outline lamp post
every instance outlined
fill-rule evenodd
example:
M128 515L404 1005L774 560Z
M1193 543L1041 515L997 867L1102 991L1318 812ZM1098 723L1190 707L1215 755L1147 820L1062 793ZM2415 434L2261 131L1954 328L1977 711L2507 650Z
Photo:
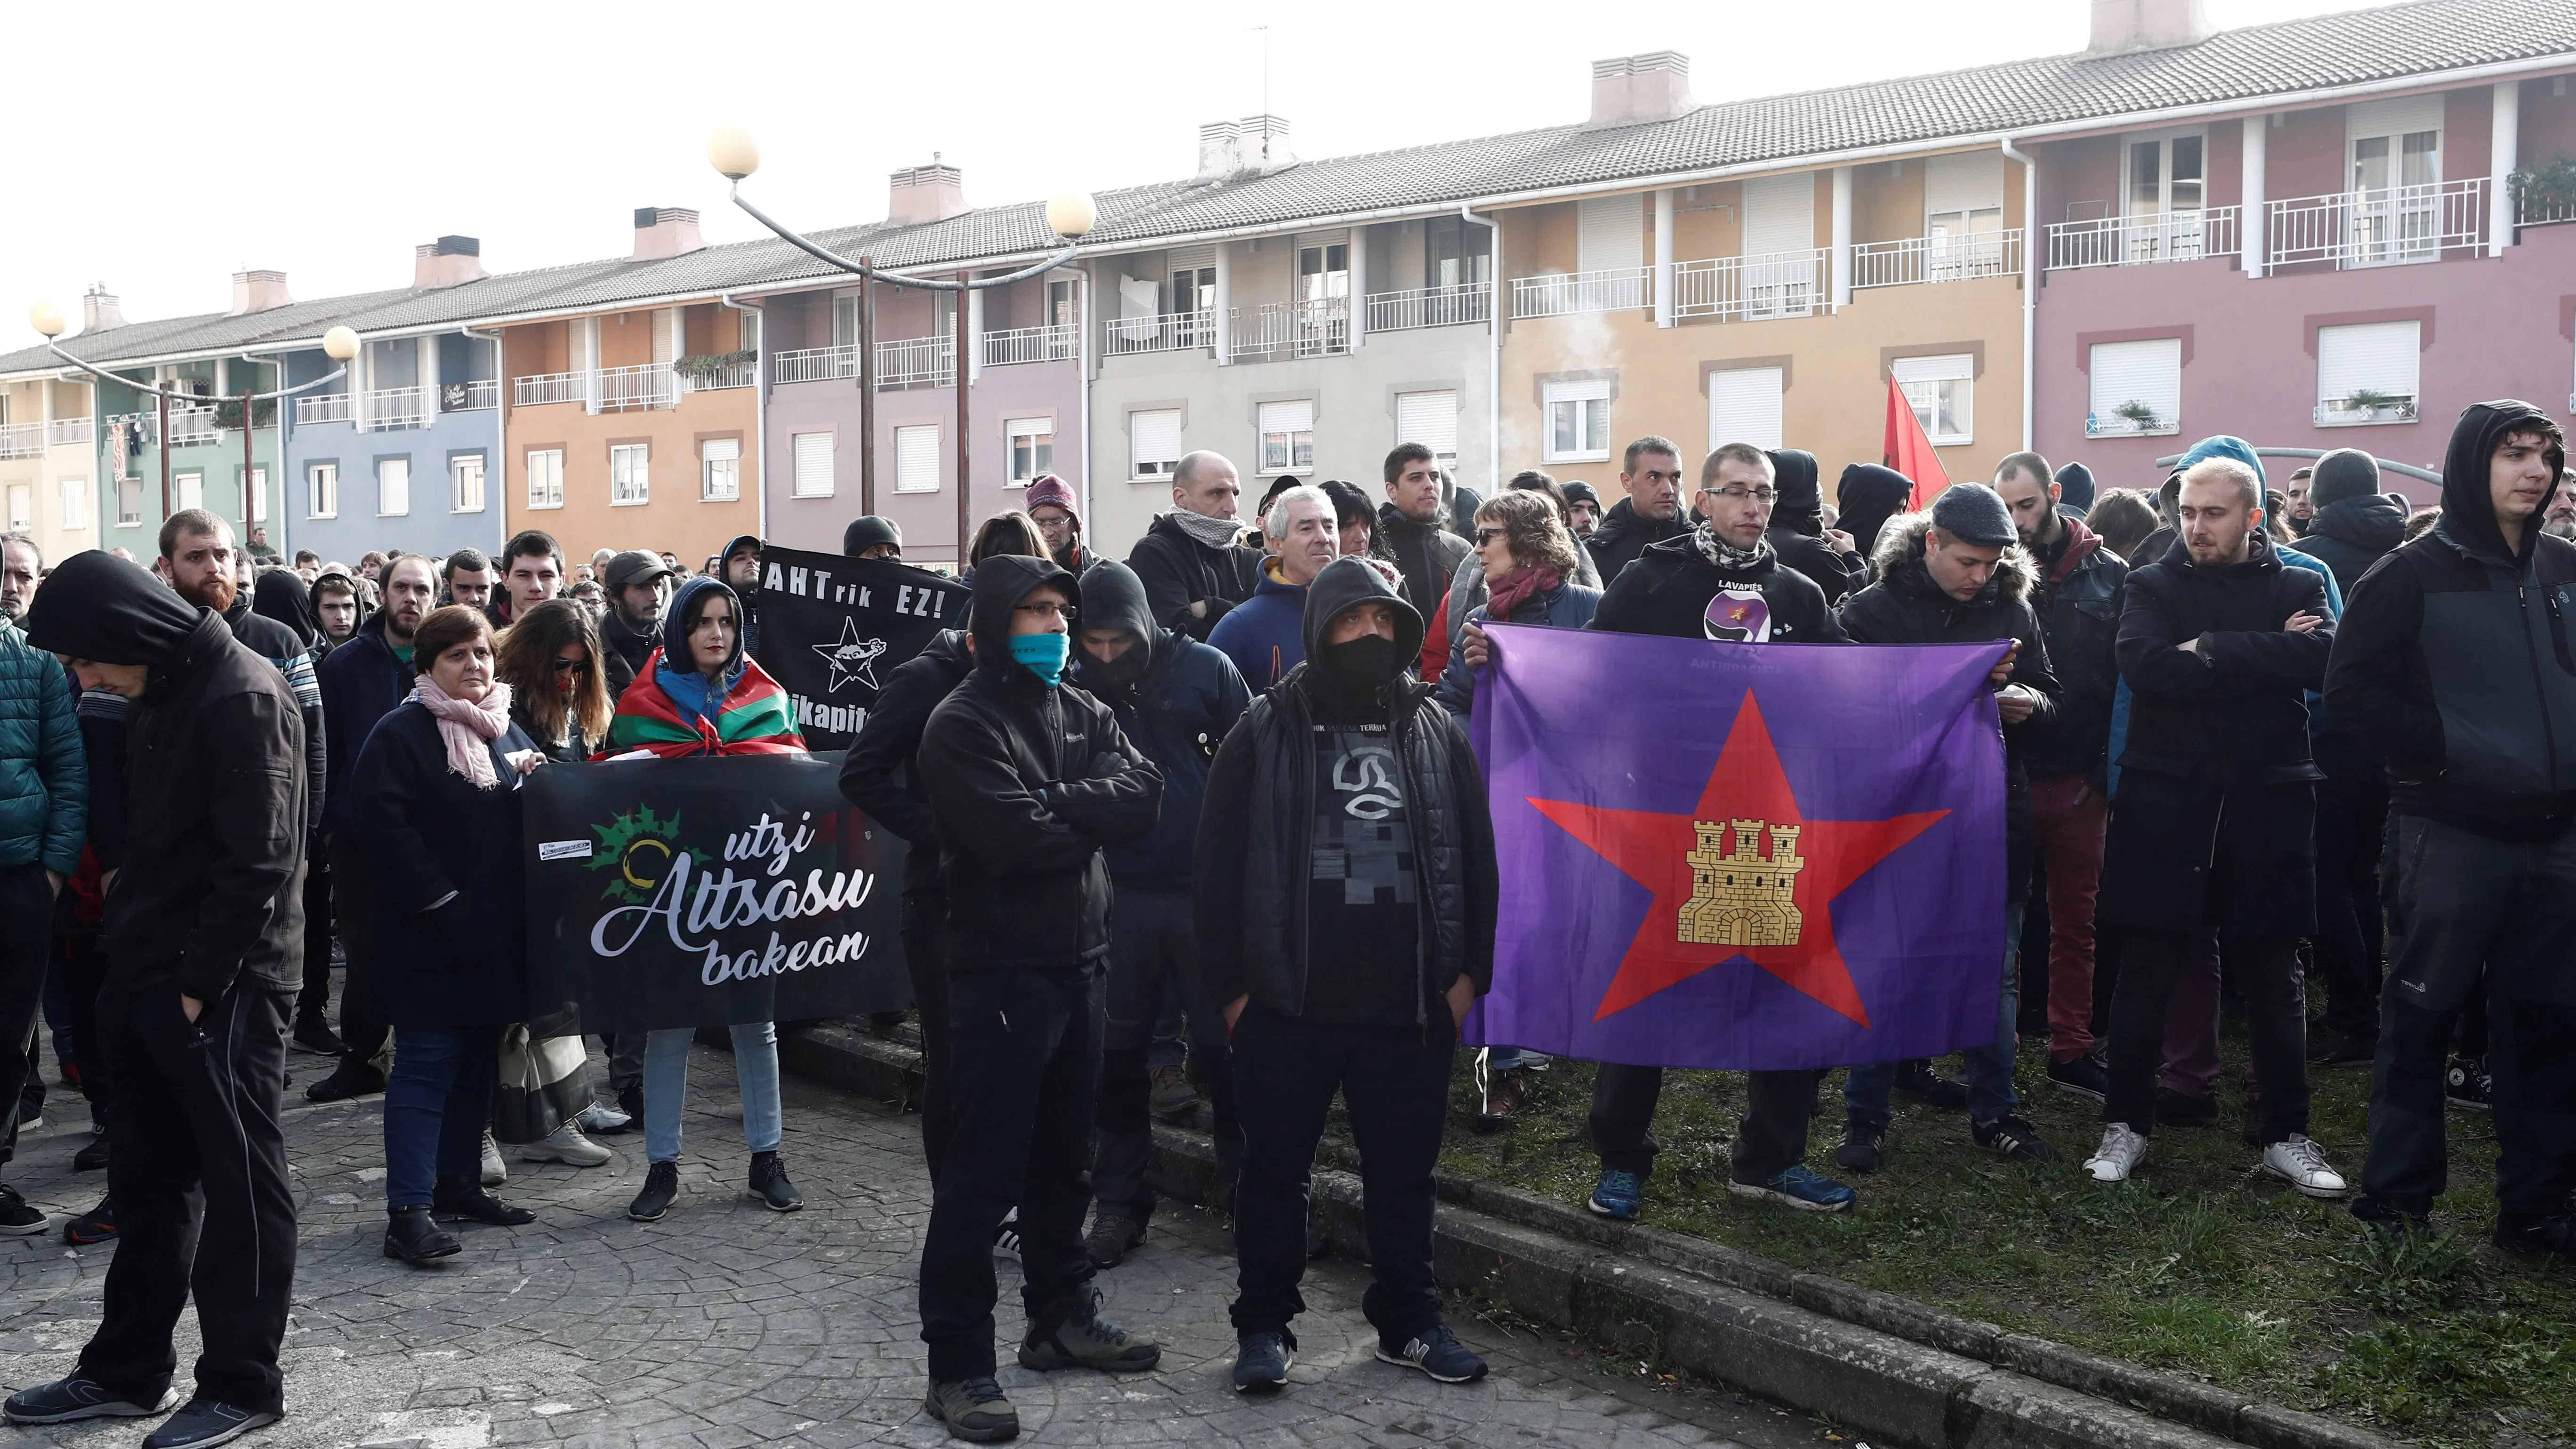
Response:
M1062 251L1006 276L978 279L963 271L954 281L881 270L869 258L847 259L789 229L739 194L739 182L759 169L760 155L756 140L740 125L725 125L709 136L707 159L732 184L728 194L733 203L780 238L824 263L863 279L860 309L863 325L860 367L863 430L867 432L862 459L862 508L874 510L873 391L875 387L872 327L872 283L880 282L919 290L957 293L956 320L952 327L952 375L957 401L957 569L963 574L972 522L970 481L969 396L970 360L967 347L967 294L1007 286L1069 263L1082 253L1082 241L1096 225L1097 209L1089 194L1072 188L1057 192L1046 204L1045 219L1050 231L1066 241Z
M114 374L66 352L57 340L67 325L58 305L48 301L36 303L29 316L33 328L48 339L47 347L58 359L104 380L155 396L158 413L157 447L161 458L163 517L172 513L170 453L169 404L174 397L194 402L194 394L182 394ZM326 331L322 343L326 355L344 365L304 384L257 394L246 387L243 393L244 473L242 483L243 545L246 550L256 510L254 500L253 408L257 401L278 401L317 388L347 376L346 364L358 354L359 340L352 328L335 325Z

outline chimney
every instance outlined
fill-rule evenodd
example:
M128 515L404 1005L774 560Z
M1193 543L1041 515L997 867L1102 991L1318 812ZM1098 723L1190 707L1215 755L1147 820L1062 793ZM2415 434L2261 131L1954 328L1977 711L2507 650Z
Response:
M2206 14L2204 0L2092 0L2089 54L2164 49L2196 44L2216 33Z
M232 274L233 300L227 316L239 316L264 311L291 304L285 272L272 270L252 270Z
M666 259L702 249L705 245L699 230L699 214L695 209L664 207L636 208L633 215L635 237L631 259L637 261ZM478 259L473 264L478 276L480 269Z
M1296 159L1290 146L1289 123L1285 118L1264 114L1244 118L1239 126L1238 149L1241 169L1265 174L1295 165Z
M940 221L965 213L969 208L963 194L961 169L944 165L936 151L930 164L904 168L891 174L889 222L896 225L919 225Z
M1689 92L1687 56L1668 50L1594 61L1592 68L1592 106L1588 127L1608 127L1672 120L1690 111L1694 104Z
M1233 120L1202 124L1198 130L1198 165L1195 180L1201 182L1222 180L1242 169L1240 141L1242 124Z
M83 300L83 335L94 333L125 325L117 297L105 292L102 283L93 285L85 294Z
M414 281L411 289L416 292L442 288L481 279L485 274L479 259L479 239L449 234L416 248Z

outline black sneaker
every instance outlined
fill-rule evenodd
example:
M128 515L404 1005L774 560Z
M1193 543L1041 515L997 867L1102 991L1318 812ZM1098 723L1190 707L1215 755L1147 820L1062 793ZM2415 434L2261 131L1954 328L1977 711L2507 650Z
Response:
M338 1057L345 1055L347 1047L320 1016L300 1019L296 1024L290 1041L295 1050L316 1055Z
M1399 1344L1382 1337L1375 1355L1382 1362L1417 1369L1436 1381L1446 1383L1464 1383L1479 1380L1487 1374L1487 1364L1457 1339L1444 1322Z
M1935 1076L1927 1059L1913 1059L1902 1063L1894 1083L1894 1091L1911 1099L1944 1111L1964 1111L1968 1103L1968 1087L1961 1077L1942 1078Z
M463 1247L454 1236L435 1226L429 1208L414 1206L389 1210L387 1230L382 1249L384 1256L419 1265L456 1255Z
M1096 1269L1106 1269L1115 1266L1147 1237L1147 1223L1132 1213L1104 1210L1097 1213L1084 1245L1085 1254Z
M970 1442L987 1443L1009 1440L1019 1433L1019 1423L1015 1409L990 1375L958 1381L932 1382L925 1399L924 1410L930 1417L946 1426L953 1437Z
M438 1178L433 1187L432 1217L441 1222L474 1222L495 1226L519 1226L535 1222L535 1215L527 1210L509 1206L491 1195L475 1178Z
M88 1213L66 1220L61 1233L66 1244L74 1247L95 1245L115 1241L119 1232L111 1200L103 1198L99 1205Z
M2109 1078L2106 1065L2096 1056L2090 1054L2065 1061L2051 1060L2046 1069L2046 1079L2057 1088L2098 1102L2106 1100L2109 1088Z
M1078 1367L1117 1373L1149 1371L1159 1365L1160 1347L1103 1321L1096 1314L1103 1297L1095 1291L1076 1314L1066 1317L1047 1332L1023 1341L1017 1356L1022 1367L1041 1372Z
M21 1425L60 1423L103 1417L146 1417L167 1412L177 1400L175 1390L166 1390L156 1403L149 1405L120 1398L98 1382L76 1372L62 1379L34 1386L9 1396L0 1411L9 1423Z
M643 1094L640 1085L631 1085L620 1089L616 1093L616 1103L619 1110L627 1115L635 1125L636 1130L641 1130L645 1114Z
M676 1163L672 1161L656 1161L649 1164L646 1184L629 1206L627 1216L637 1222L657 1222L666 1214L677 1195Z
M1877 1172L1883 1164L1883 1144L1884 1128L1854 1120L1848 1121L1840 1144L1834 1150L1833 1157L1837 1164L1856 1173L1868 1174Z
M802 1205L801 1195L789 1179L780 1154L773 1150L753 1153L749 1174L749 1194L761 1200L771 1210L782 1213L798 1210Z
M277 1422L281 1416L277 1411L251 1409L203 1398L194 1398L142 1440L143 1449L206 1449L228 1442L244 1434Z
M1978 1146L1995 1152L2009 1160L2031 1162L2054 1162L2063 1159L2060 1151L2042 1137L2034 1126L2018 1115L2008 1114L1990 1123L1972 1123L1972 1136Z
M1231 1379L1236 1392L1246 1394L1268 1394L1285 1388L1293 1357L1281 1332L1256 1331L1242 1334L1239 1338L1237 1358Z
M12 1187L0 1184L0 1234L15 1236L28 1236L43 1233L49 1225L47 1215L25 1203L18 1191Z
M93 1134L91 1140L80 1148L74 1155L73 1164L75 1171L81 1172L101 1170L107 1168L110 1149L108 1136L103 1132Z
M2353 1198L2346 1209L2356 1219L2392 1237L2401 1237L2410 1232L2429 1238L2434 1230L2427 1210L2408 1208L2384 1199L2364 1195Z
M2491 1109L2492 1080L2479 1057L2454 1056L2447 1074L2445 1098L2449 1106L2469 1110L2486 1111Z
M2215 1099L2191 1096L2165 1089L2159 1089L2156 1100L2155 1123L2160 1126L2179 1127L2209 1126L2216 1122L2218 1114Z
M2501 1214L2491 1241L2500 1249L2520 1256L2554 1256L2576 1263L2576 1214L2562 1213L2554 1216L2535 1218Z
M310 1102L324 1103L348 1100L383 1092L385 1085L383 1075L370 1066L343 1056L338 1068L321 1080L308 1087L304 1093Z
M2328 1067L2369 1065L2375 1058L2376 1038L2353 1034L2328 1026L2320 1026L2309 1033L2307 1059L2312 1067Z

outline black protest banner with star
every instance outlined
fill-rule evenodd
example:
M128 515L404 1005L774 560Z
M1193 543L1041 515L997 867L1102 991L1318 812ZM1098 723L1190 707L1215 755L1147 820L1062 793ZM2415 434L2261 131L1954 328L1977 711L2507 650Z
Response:
M819 751L849 747L892 670L921 651L939 630L967 627L970 591L956 581L890 560L865 560L772 547L764 549L758 606L761 634L759 663L787 691L796 725L810 748Z

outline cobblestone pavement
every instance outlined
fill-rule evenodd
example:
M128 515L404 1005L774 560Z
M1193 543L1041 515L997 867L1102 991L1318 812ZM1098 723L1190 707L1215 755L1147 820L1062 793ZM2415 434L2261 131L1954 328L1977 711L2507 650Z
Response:
M539 1214L532 1227L459 1229L467 1251L426 1272L382 1257L381 1099L313 1107L291 1087L287 1126L302 1224L295 1310L284 1349L289 1417L250 1441L265 1446L704 1445L942 1444L946 1433L921 1413L923 1362L915 1312L915 1263L929 1203L915 1119L790 1078L785 1154L809 1207L775 1216L744 1196L738 1112L728 1057L698 1050L679 1204L660 1224L637 1225L622 1215L642 1176L640 1133L611 1137L618 1160L595 1170L513 1162L503 1196ZM1647 1446L1725 1443L1780 1449L1817 1442L1804 1421L1749 1399L1599 1373L1594 1352L1562 1337L1460 1317L1458 1329L1495 1367L1485 1383L1452 1388L1377 1362L1358 1306L1366 1270L1338 1259L1314 1265L1290 1390L1273 1400L1243 1400L1229 1390L1231 1243L1211 1218L1167 1205L1146 1245L1103 1279L1111 1319L1166 1346L1160 1372L1132 1377L1021 1371L1004 1351L1002 1381L1023 1419L1022 1443L1074 1445L1160 1443ZM13 1389L63 1374L96 1324L109 1249L68 1250L56 1229L41 1237L0 1239L0 1384ZM89 1209L104 1183L69 1169L87 1117L72 1092L54 1091L46 1127L26 1137L6 1179L57 1216ZM0 1433L4 1442L101 1448L138 1441L132 1420ZM1015 1270L1002 1265L1004 1343L1019 1329ZM192 1312L180 1324L181 1389L198 1348ZM299 1086L321 1074L318 1058L292 1057Z

